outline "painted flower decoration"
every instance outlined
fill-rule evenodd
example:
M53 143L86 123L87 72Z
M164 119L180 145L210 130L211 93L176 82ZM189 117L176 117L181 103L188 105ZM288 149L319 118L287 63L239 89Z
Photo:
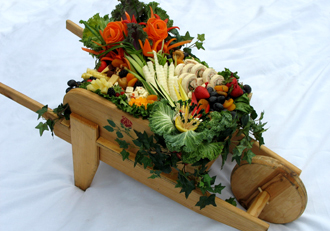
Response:
M133 127L132 126L132 122L124 116L122 116L122 118L120 122L126 127L129 128Z

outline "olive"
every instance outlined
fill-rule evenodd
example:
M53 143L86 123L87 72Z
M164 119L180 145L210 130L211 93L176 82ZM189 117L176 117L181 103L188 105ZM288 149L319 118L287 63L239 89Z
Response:
M248 85L244 85L243 88L245 91L245 92L249 94L249 92L250 94L252 90L250 86Z
M214 89L211 87L207 87L207 91L211 94L213 91L214 93Z
M69 80L67 83L68 86L72 87L77 85L76 81L72 79L73 80Z
M66 89L66 93L67 93L73 88L69 87Z
M225 101L226 97L222 95L221 95L217 97L217 101L215 102L223 104Z
M224 109L223 105L220 103L214 103L213 108L215 111L220 111Z
M218 93L215 91L214 91L210 93L210 96L218 96Z
M217 102L217 97L215 96L211 96L208 100L210 104L213 104Z

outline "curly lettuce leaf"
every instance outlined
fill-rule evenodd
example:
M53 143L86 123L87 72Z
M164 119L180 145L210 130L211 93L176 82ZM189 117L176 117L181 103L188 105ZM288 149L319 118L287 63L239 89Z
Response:
M207 159L211 161L215 159L220 155L223 150L224 146L224 144L220 142L211 143L207 143L203 142L198 146L197 150L191 153L185 153L182 155L183 161L183 162L188 163L194 163L202 159Z
M145 14L145 10L146 6L145 3L141 2L140 2L137 0L119 0L120 3L119 3L111 13L111 21L119 21L122 19L126 19L125 12L127 12L131 17L134 15L138 23L141 22L145 22L140 19L143 17L143 20L147 17Z
M236 122L232 117L231 113L228 111L222 111L220 112L212 112L211 115L211 120L207 121L205 121L199 125L197 131L201 130L202 131L206 130L208 131L205 135L204 140L210 142L212 142L216 139L221 138L219 139L224 139L234 131L236 130L237 126Z
M84 24L85 26L82 39L79 41L83 42L84 46L85 46L95 51L98 51L102 49L102 48L93 42L91 41L94 41L100 44L103 44L104 42L98 30L102 30L102 32L109 22L109 15L104 15L106 16L102 17L98 13L86 21L82 20L81 19L79 23Z
M120 18L126 19L125 12L127 12L131 17L134 15L138 23L143 22L147 22L151 14L150 6L151 7L152 7L154 13L158 15L162 20L169 19L167 23L168 28L173 26L173 20L170 20L168 15L166 11L158 6L160 4L154 1L147 4L140 2L137 0L119 0L120 2L111 13L111 21L119 21L122 19Z
M164 101L156 102L154 103L152 112L150 113L149 122L149 126L151 130L152 131L158 135L162 136L164 135L171 134L177 130L174 124L173 119L176 113L169 105L167 105L166 101L162 100Z

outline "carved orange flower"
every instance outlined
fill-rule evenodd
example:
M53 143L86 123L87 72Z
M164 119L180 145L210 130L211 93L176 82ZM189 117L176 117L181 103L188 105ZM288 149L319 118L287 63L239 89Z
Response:
M163 40L168 37L168 31L166 22L160 19L156 18L149 18L149 20L147 22L146 28L144 28L144 31L148 34L148 38L154 41Z
M124 32L126 36L127 34L127 28L126 24L125 24L120 21L116 21L114 22L109 22L103 31L104 32L100 31L100 33L107 45L108 44L118 42L124 40L124 36L123 34Z

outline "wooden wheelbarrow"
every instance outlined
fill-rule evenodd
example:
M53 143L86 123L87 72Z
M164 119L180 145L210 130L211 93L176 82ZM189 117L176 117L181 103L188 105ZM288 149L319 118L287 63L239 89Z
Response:
M134 158L137 150L131 144L129 150L129 158L124 161L120 155L121 149L115 140L117 137L116 133L107 131L104 127L110 119L120 130L122 124L129 122L130 126L123 134L123 138L130 144L136 137L133 129L141 132L145 131L151 135L147 120L136 118L118 109L114 104L98 95L87 90L77 88L70 91L64 96L63 104L69 103L71 111L70 120L57 120L54 129L55 135L72 144L73 164L75 185L85 191L90 186L98 167L100 161L104 162L151 188L192 210L203 215L240 230L268 230L269 226L268 222L281 224L291 222L300 217L304 211L307 203L307 192L299 177L301 170L263 145L260 148L258 142L254 142L252 150L256 155L253 159L251 164L244 162L234 168L231 175L231 189L237 200L247 211L244 211L216 197L216 206L207 206L201 210L195 205L202 194L196 190L192 191L187 200L179 188L175 188L177 176L175 172L171 174L161 174L161 178L150 179L150 170L138 165L134 168ZM0 93L35 112L41 109L44 105L1 83L0 84ZM68 20L67 28L78 36L82 36L82 28ZM50 108L43 116L47 119L57 119L57 115ZM234 137L233 140L237 140L241 137Z

